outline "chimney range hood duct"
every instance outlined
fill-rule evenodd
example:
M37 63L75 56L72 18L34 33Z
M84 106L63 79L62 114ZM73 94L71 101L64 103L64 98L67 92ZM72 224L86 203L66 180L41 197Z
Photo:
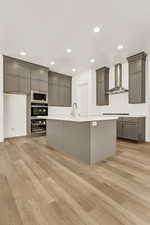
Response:
M115 87L109 90L107 93L111 95L112 94L118 94L128 92L128 91L127 89L122 87L122 64L116 64L115 67Z

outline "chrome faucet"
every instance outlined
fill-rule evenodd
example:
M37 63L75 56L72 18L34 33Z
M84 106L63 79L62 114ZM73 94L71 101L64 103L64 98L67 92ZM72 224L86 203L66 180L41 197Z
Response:
M75 101L73 104L71 115L75 117L78 116L79 116L78 107L77 103Z

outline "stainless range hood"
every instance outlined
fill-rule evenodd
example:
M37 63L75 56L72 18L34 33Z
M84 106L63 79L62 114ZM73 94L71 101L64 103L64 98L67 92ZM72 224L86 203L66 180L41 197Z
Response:
M126 88L122 87L122 64L116 64L115 67L115 87L111 89L106 93L111 94L118 94L128 92L128 90Z

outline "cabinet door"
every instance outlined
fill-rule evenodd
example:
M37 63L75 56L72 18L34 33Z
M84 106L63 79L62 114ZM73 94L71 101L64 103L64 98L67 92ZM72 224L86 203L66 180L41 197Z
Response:
M40 81L36 79L31 79L31 90L41 91L40 90Z
M58 94L58 105L61 106L65 106L66 92L65 93L66 87L62 85L59 85Z
M127 58L127 59L129 63L129 103L132 104L145 103L145 69L146 63L145 65L146 60L146 56L147 56L145 52L141 52L141 53L135 55Z
M19 77L19 90L18 91L22 93L27 93L25 94L30 93L30 79L25 78L21 77Z
M100 82L98 82L97 85L97 105L105 105L105 92L104 81Z
M72 101L71 100L72 98L71 87L66 87L65 90L65 106L67 107L71 107Z
M109 88L109 68L103 67L105 68L98 69L96 72L96 104L101 106L105 105L109 105L109 94L108 96L107 92Z
M117 137L119 138L123 138L123 121L119 120L117 120Z
M40 79L39 84L39 90L42 92L48 92L48 82L45 81L41 81Z
M143 96L145 91L144 92L144 87L142 86L143 80L142 81L142 76L141 72L137 72L139 73L130 74L129 81L129 103L133 103L134 104L143 102L143 101L145 97Z
M19 90L19 77L14 75L6 75L5 78L4 91L7 92L18 92Z
M32 66L31 73L31 79L34 80L32 79L39 80L40 80L41 76L41 72L39 68L40 67Z
M59 106L59 86L54 84L49 84L48 89L48 98L49 106Z
M123 137L127 139L134 140L138 140L138 130L137 123L133 122L123 122Z
M44 70L41 69L40 73L40 77L39 75L41 81L44 81L48 83L48 71L47 71L43 69Z
M63 75L52 72L49 74L48 81L48 85L49 101L49 105L58 106L62 106L64 107L69 106L67 107L71 106L71 94L72 86L71 88L72 83L72 79L70 77Z
M129 67L129 73L131 74L139 72L143 71L142 70L142 60L140 59L132 62L130 62Z

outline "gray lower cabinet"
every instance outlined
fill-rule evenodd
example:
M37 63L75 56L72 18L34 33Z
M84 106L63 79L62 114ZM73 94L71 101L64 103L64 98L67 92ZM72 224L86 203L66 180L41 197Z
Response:
M68 155L72 156L89 164L93 164L101 160L105 160L106 158L114 155L116 151L116 121L114 120L97 121L97 126L93 126L93 122L79 122L69 121L55 120L47 119L47 136L48 146L58 150Z
M21 60L6 56L4 56L4 92L11 93L20 93L27 94L31 92L31 90L35 90L43 92L48 92L48 68L26 62Z
M132 104L145 103L145 71L146 53L143 52L138 54L127 58L129 65L129 103Z
M145 117L120 117L117 122L117 136L118 138L122 138L131 140L140 141L145 141Z
M123 138L123 121L120 119L118 119L117 122L117 137L119 138Z
M109 105L109 94L108 96L107 92L109 88L109 68L105 67L101 68L97 70L96 71L96 105L101 106L105 105Z
M66 75L60 74L53 72L49 72L48 83L48 92L49 106L56 106L71 107L72 101L71 102L72 96L72 77Z

